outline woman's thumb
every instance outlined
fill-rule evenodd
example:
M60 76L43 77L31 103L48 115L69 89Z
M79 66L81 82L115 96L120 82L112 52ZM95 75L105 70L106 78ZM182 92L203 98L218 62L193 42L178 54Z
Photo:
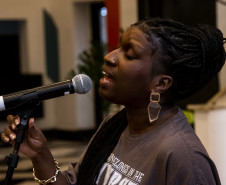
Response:
M34 118L30 118L29 121L29 129L33 127L34 125Z
M40 135L39 131L40 133L39 129L35 126L34 118L30 118L29 121L29 129L28 127L29 134L31 138L35 138Z

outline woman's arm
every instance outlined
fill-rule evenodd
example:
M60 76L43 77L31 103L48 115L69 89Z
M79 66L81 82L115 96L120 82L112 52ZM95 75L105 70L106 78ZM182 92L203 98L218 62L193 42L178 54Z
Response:
M20 152L27 156L27 157L31 159L34 168L34 172L35 176L43 182L44 182L54 176L53 181L57 181L51 184L55 185L68 185L66 179L62 173L60 171L57 175L55 173L57 169L57 165L55 161L47 144L46 138L42 132L39 128L35 126L33 117L29 121L29 126L23 142L20 146ZM10 143L14 145L16 137L16 131L18 126L20 122L20 118L9 115L7 118L9 125L5 127L5 131L1 134L2 141Z

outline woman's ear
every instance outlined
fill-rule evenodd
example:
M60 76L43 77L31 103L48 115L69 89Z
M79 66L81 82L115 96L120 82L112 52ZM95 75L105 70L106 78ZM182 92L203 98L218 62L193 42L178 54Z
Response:
M171 76L165 75L160 75L156 76L153 80L153 84L152 88L155 92L162 93L166 91L171 87L173 82L173 78Z

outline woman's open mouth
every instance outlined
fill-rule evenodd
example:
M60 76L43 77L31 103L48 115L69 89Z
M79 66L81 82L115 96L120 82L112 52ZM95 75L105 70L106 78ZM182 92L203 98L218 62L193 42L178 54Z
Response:
M105 86L112 82L113 79L112 78L110 74L105 71L102 71L103 76L100 80L100 84L101 86Z

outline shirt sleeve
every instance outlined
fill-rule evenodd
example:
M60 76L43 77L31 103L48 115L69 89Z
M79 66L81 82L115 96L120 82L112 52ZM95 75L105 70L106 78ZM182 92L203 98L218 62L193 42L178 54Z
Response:
M87 149L86 148L80 157L79 161L75 164L71 164L69 165L67 170L63 171L62 173L65 177L69 185L76 185L77 181L77 177L80 165L81 165L83 159Z

